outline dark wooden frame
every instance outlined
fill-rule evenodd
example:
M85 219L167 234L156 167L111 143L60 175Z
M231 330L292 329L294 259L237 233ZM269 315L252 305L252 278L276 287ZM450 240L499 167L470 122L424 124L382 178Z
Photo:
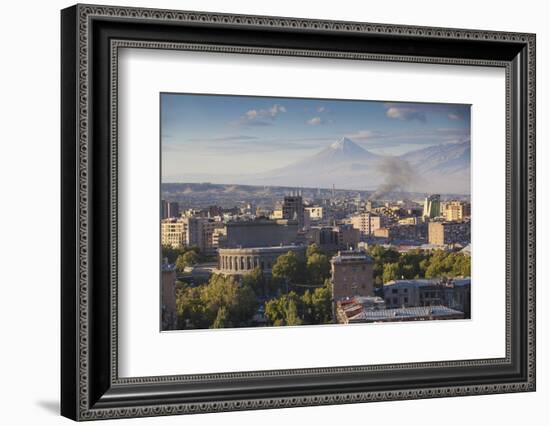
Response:
M535 35L528 34L252 16L81 5L63 9L61 16L62 179L61 388L61 413L72 419L81 420L282 407L511 392L535 391ZM506 277L507 281L507 346L506 358L373 366L353 366L187 376L119 378L117 366L116 284L117 234L116 72L117 48L134 47L227 51L244 54L290 55L340 58L354 60L384 60L502 67L506 69L507 161L506 169L507 221Z

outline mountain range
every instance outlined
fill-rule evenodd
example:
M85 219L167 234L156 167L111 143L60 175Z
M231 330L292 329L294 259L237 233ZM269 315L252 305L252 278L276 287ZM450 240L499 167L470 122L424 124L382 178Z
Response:
M280 185L329 188L333 185L337 188L364 190L375 190L379 196L391 191L409 191L470 194L470 141L436 145L408 152L399 156L383 156L370 152L351 140L344 137L316 154L281 168L246 176L247 183L254 185Z

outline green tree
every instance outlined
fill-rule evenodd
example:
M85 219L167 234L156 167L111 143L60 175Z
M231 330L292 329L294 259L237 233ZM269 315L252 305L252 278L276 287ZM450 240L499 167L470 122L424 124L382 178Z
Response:
M181 272L183 272L186 267L191 266L197 264L199 260L199 256L196 251L192 250L189 250L183 254L179 255L176 261L176 268Z
M322 285L325 280L329 277L330 273L330 263L326 255L318 253L314 253L307 257L307 266L308 274L310 278L312 284L317 285Z
M220 275L214 274L207 285L201 287L201 298L204 302L208 310L215 314L222 305L230 309L234 307L237 303L238 291L238 285L232 277L227 277Z
M398 252L392 249L387 249L380 245L369 245L367 250L367 254L372 257L374 262L373 269L373 277L376 285L380 287L384 281L383 277L384 269L385 264L399 262L400 256Z
M182 329L187 328L205 328L209 326L209 320L206 316L206 307L201 297L201 288L185 288L176 290L176 305L178 320L178 328Z
M231 327L231 323L228 318L228 311L226 307L221 305L217 312L216 317L210 328L222 328Z
M318 244L313 243L308 246L306 250L306 257L308 258L312 256L314 254L320 254L322 253L320 249L317 245Z
M285 308L285 317L286 325L291 326L301 325L303 322L298 313L298 305L294 299L290 299L287 304Z
M330 279L326 279L323 286L315 289L311 298L313 310L313 318L311 323L316 324L326 324L332 322L332 308L333 310L332 302L332 283Z
M260 268L254 268L251 272L244 275L242 279L242 285L250 287L254 292L258 296L260 297L266 294L266 281L262 271Z
M384 283L386 283L393 280L399 279L401 277L399 263L395 262L396 263L388 263L384 264L383 271L382 279Z
M278 257L272 268L272 275L274 279L292 283L298 283L304 278L304 262L298 254L292 251L288 251L287 253Z
M282 295L278 298L269 300L265 305L265 315L269 323L274 326L293 325L298 325L303 323L301 316L302 306L300 298L293 290L287 294Z
M176 290L176 303L179 322L179 328L217 328L249 325L257 309L258 304L256 295L250 286L240 284L232 277L214 274L207 283L196 287L182 286Z
M257 297L253 289L247 285L241 285L238 291L237 296L237 302L236 307L234 310L234 317L236 321L240 324L245 324L249 322L255 314L257 310L258 306L258 302Z
M429 263L426 268L425 273L425 278L432 278L466 276L470 276L471 272L471 258L462 253L448 253L442 250L438 250L432 254L429 260Z
M176 262L177 258L186 251L185 248L174 248L170 246L164 245L161 248L161 253L162 259L167 259L168 263L172 264Z

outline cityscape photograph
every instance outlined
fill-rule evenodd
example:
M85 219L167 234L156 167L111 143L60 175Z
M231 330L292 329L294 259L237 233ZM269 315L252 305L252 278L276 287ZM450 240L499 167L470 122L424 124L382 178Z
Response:
M160 327L161 331L202 329L371 323L471 319L471 246L470 105L458 104L169 93L160 93L161 194L160 199Z

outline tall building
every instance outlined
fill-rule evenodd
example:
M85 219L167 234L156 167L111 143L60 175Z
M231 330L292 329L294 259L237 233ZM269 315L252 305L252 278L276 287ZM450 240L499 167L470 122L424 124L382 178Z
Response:
M178 202L172 201L161 200L161 219L171 218L175 218L179 217L180 213L179 212L179 206Z
M225 226L223 222L214 220L209 218L197 217L184 218L187 223L187 227L186 246L194 246L198 247L200 251L210 254L215 253L217 248L214 244L215 240L214 235L215 231Z
M373 234L375 230L380 228L385 225L385 221L383 216L377 214L370 211L366 211L353 216L352 215L351 222L352 226L360 231L362 236L369 236Z
M440 216L441 212L440 211L440 195L434 194L425 198L424 204L423 215L426 218L434 218Z
M470 208L470 204L466 202L460 201L450 201L441 204L441 213L445 220L450 221L461 221L468 217L471 215Z
M360 232L349 224L341 224L332 227L330 226L316 226L307 230L306 235L306 240L308 244L315 244L324 251L341 250L346 250L352 248L356 248L360 240Z
M430 222L428 229L428 243L436 245L459 244L465 246L470 244L470 221L464 221L462 222Z
M338 254L331 259L331 272L333 288L333 299L336 301L345 298L356 296L374 296L373 261L369 256L362 252L356 251L339 251Z
M428 228L427 223L419 223L417 224L401 224L388 227L379 228L374 231L374 237L383 238L393 241L408 241L420 243L426 243L428 238Z
M283 219L292 220L297 221L300 228L304 226L304 209L303 200L301 195L292 195L288 196L285 196L282 207L282 213Z
M161 244L164 246L168 246L174 248L178 248L183 247L187 245L187 236L188 224L185 218L174 219L176 218L168 218L161 221Z
M323 209L325 209L321 206L308 206L304 208L306 213L313 222L322 220L324 218Z
M203 217L181 217L179 218L169 218L161 221L161 244L175 248L195 246L201 251L207 253L212 253L216 251L216 245L217 239L213 236L216 230L225 226L223 222Z
M175 265L168 264L164 262L161 269L161 289L162 311L162 330L171 330L176 328L177 319L176 298L175 294L176 290L175 288L176 284L176 272Z

